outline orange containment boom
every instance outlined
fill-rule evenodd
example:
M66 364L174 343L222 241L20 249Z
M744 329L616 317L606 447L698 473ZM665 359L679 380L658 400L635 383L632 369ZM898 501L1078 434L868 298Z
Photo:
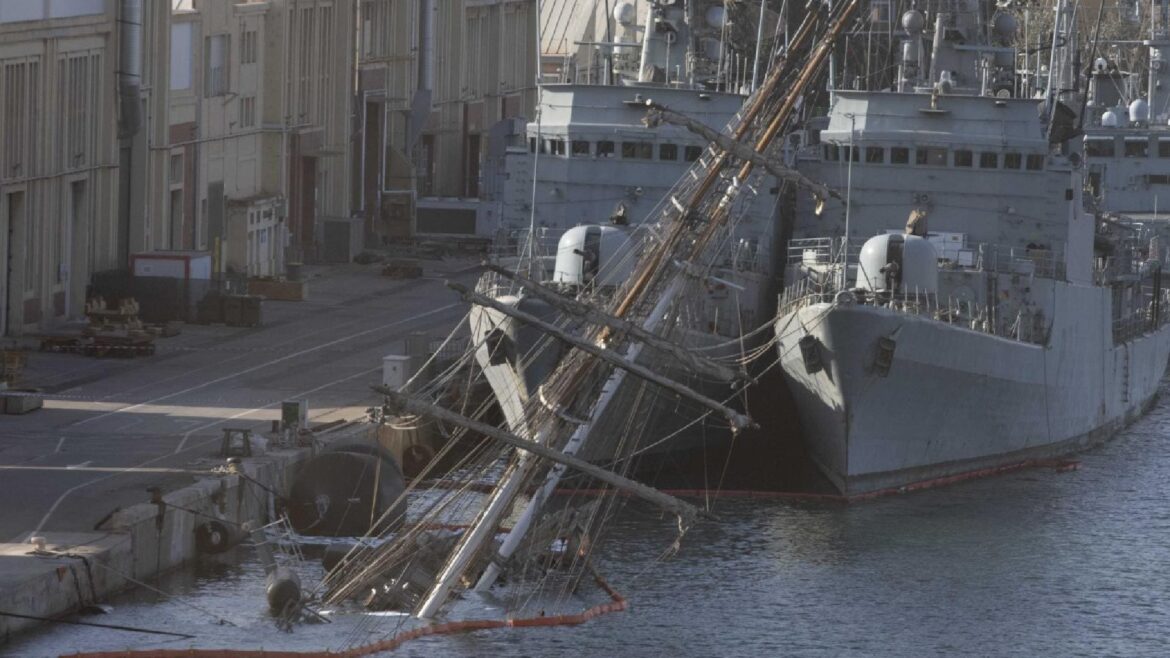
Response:
M125 657L180 658L353 658L394 650L408 642L423 637L458 634L476 631L503 628L543 627L579 625L608 613L625 611L628 607L628 602L619 592L613 589L590 565L596 584L610 596L610 602L597 605L575 614L555 615L520 618L471 620L454 621L417 627L397 634L389 639L341 651L284 651L217 649L154 649L133 651L89 652L65 654L60 658L121 658Z

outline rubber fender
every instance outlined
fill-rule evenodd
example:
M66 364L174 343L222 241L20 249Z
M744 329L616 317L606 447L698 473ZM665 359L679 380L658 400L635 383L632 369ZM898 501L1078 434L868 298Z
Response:
M372 519L378 519L392 505L399 501L390 517L395 522L379 530L397 528L405 511L405 500L398 501L405 488L405 482L395 462L359 452L332 451L324 453L307 461L295 477L285 507L294 529L301 534L320 536L360 536L366 533Z
M202 553L212 555L222 553L240 542L243 536L243 532L235 531L227 523L217 520L208 520L196 526L194 530L196 549Z
M278 614L282 614L290 608L299 604L301 600L301 586L299 578L295 572L285 566L279 566L266 576L266 596L271 612Z

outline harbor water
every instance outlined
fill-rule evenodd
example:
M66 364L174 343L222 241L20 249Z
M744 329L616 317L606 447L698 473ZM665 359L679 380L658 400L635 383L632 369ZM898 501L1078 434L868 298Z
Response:
M719 520L694 526L673 559L655 560L675 536L670 522L642 506L628 506L611 527L597 566L630 601L630 609L576 627L495 630L412 641L392 654L407 656L914 656L937 655L1008 656L1170 656L1170 505L1170 392L1166 386L1153 410L1106 445L1077 456L1080 470L1033 469L923 492L846 505L771 499L716 499L710 503ZM212 647L312 650L341 648L382 638L390 626L341 617L332 624L301 625L286 633L276 628L264 605L262 569L246 550L237 562L204 564L159 582L175 599L142 592L113 601L114 612L82 620L190 633L196 639L174 639L111 630L55 625L0 645L0 655L46 656L85 650ZM219 624L212 615L225 618L235 625Z

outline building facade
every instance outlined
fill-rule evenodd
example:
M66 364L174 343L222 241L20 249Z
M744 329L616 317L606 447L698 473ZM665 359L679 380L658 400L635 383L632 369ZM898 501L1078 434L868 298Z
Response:
M167 219L159 234L161 248L211 251L218 271L260 276L280 275L285 262L320 259L330 223L350 223L350 123L354 64L354 3L340 0L278 0L243 2L178 2L172 12L169 45L155 54L169 57L169 144L166 180L157 188Z
M279 277L287 262L350 258L355 244L380 245L398 238L432 235L491 235L496 219L485 163L503 154L499 135L520 134L535 105L536 1L532 0L26 0L0 2L0 256L0 334L18 336L83 314L87 288L96 272L127 269L132 254L163 250L211 252L216 272Z
M535 0L421 0L414 2L363 0L360 6L356 130L361 139L354 158L360 184L353 192L355 204L364 218L367 241L377 245L401 237L435 235L490 236L495 228L495 208L491 203L491 185L485 182L485 165L492 157L493 134L514 131L535 108L536 6Z
M0 333L15 336L81 312L90 273L117 265L125 235L118 222L119 175L117 86L118 42L115 6L112 0L31 0L0 3L0 144L0 274Z

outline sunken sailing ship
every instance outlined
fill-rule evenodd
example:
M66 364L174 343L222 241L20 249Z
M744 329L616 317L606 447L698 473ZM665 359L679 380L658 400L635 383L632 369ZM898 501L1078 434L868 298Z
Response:
M442 380L380 391L386 395L385 417L402 427L428 418L455 429L451 434L474 433L481 438L442 483L429 478L429 468L420 473L404 494L411 502L405 518L382 515L369 532L383 541L356 545L322 582L327 605L359 598L368 606L412 613L399 619L433 619L456 607L460 592L495 593L497 600L531 602L533 597L514 592L525 585L566 596L579 590L586 574L595 574L591 558L623 492L677 516L679 538L704 511L630 478L631 465L642 452L671 437L649 423L662 400L647 393L661 389L698 410L693 417L713 416L734 433L753 424L751 418L729 404L749 383L738 374L752 359L773 356L769 342L729 360L683 348L671 332L697 326L689 305L718 278L739 217L737 198L762 170L783 180L783 185L807 185L818 194L826 190L780 164L777 154L797 118L798 100L816 84L837 38L856 21L857 0L805 18L787 48L772 62L760 87L731 122L729 134L710 144L691 170L670 190L669 201L626 250L629 272L611 286L562 287L558 292L531 278L500 270L557 311L547 320L496 297L454 286L473 306L472 314L488 309L545 335L536 344L563 344L529 397L517 401L502 429L482 420L491 403L457 413L431 401ZM675 360L716 380L724 391L716 397L675 380L658 366ZM563 480L570 477L591 490L585 504L576 496L549 501ZM464 366L492 336L474 332ZM595 450L590 445L616 434L623 438ZM598 499L590 482L603 489ZM465 519L457 528L451 518ZM456 365L447 374L462 372Z
M1138 223L1096 212L1086 189L1074 55L1073 11L1065 1L1058 4L1046 85L1033 91L1016 76L1013 39L1017 23L1007 11L982 0L944 0L927 12L911 9L901 17L906 34L896 91L835 91L826 126L808 134L798 167L810 177L845 189L845 202L831 201L818 213L809 199L800 207L775 329L783 369L793 391L813 458L843 494L853 496L987 472L1080 449L1104 439L1147 409L1164 374L1170 349L1162 274L1163 250Z

